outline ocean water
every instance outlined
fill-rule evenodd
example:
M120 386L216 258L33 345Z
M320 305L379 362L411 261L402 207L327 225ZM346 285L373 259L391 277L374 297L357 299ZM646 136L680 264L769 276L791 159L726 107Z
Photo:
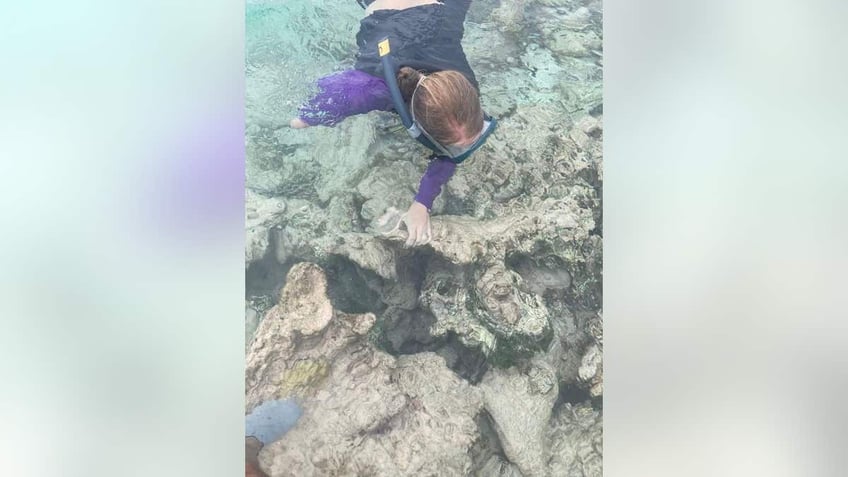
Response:
M266 121L273 125L284 125L293 117L297 107L311 92L313 83L320 76L342 69L351 64L355 48L354 35L362 9L353 1L330 0L321 2L301 1L248 2L246 6L245 30L246 64L246 108L249 125L253 120Z
M400 120L392 113L374 112L349 118L335 127L288 128L300 104L315 92L315 81L326 74L351 68L356 54L355 37L363 11L354 0L248 2L246 4L246 170L248 233L246 300L246 339L248 346L265 312L275 304L289 268L299 261L316 261L326 270L333 307L347 313L374 312L378 322L370 334L373 343L394 355L430 351L455 358L450 366L462 378L475 385L492 366L475 346L453 336L441 341L386 328L384 313L393 305L385 301L386 293L396 293L371 270L363 270L353 261L326 254L343 233L368 234L376 217L388 206L407 209L427 163L428 152L399 130ZM602 5L598 1L544 0L532 1L474 0L466 18L463 49L479 81L483 108L501 122L482 155L489 163L468 161L436 203L432 215L455 215L496 222L502 213L530 210L551 199L572 201L588 213L596 225L588 241L556 257L541 249L510 258L505 265L531 282L551 313L551 325L565 342L582 332L581 347L593 341L602 349L601 324L601 206L602 172L599 137L603 113ZM563 406L584 405L594 413L602 413L601 399L571 377L559 384L555 415ZM512 463L498 460L504 451L489 422L480 423L479 467L507 469ZM419 288L431 257L425 252L405 261L398 273ZM599 462L582 462L584 475L598 475ZM469 274L486 271L472 265Z
M295 192L281 171L296 167L289 162L297 155L296 168L314 167L313 177L338 174L333 163L327 171L317 163L326 152L321 145L350 142L353 136L375 136L367 127L312 128L308 131L292 131L287 128L290 119L295 117L298 106L315 92L315 81L322 76L352 67L356 53L355 36L364 10L353 0L331 0L316 2L302 0L251 1L246 4L246 93L245 97L247 158L246 183L248 188L267 195L281 195L311 198L302 190ZM497 0L475 0L468 13L463 47L481 85L481 100L486 111L497 117L509 114L519 105L561 104L561 114L575 119L589 111L597 112L602 104L602 75L600 2L551 0L509 2ZM580 50L563 27L580 7L588 9L591 17L587 27L572 33L585 36L586 32L595 35L598 45L593 52L574 55L569 50ZM343 162L364 162L361 158L346 157ZM385 115L370 113L371 122ZM514 12L523 9L523 15Z

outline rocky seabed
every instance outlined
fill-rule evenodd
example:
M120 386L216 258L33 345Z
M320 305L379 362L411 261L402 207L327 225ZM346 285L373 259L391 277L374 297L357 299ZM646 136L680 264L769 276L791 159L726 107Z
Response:
M246 373L247 413L269 399L294 398L304 411L296 426L279 440L264 447L258 458L270 476L601 476L602 470L603 327L602 322L602 49L600 2L551 0L475 1L468 15L464 48L480 81L484 109L499 118L498 131L457 172L433 207L431 243L414 249L404 248L405 230L396 221L410 203L427 163L427 151L407 139L394 115L376 112L348 119L336 127L295 131L276 126L295 111L249 113L247 122ZM247 72L260 71L273 77L257 58ZM326 52L344 51L346 46L327 44Z

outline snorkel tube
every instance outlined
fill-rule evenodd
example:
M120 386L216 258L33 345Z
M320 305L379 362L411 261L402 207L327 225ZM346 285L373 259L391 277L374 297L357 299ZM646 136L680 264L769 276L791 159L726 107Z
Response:
M394 59L390 54L389 40L385 37L378 45L378 49L384 73L385 80L389 88L392 98L392 100L404 126L408 130L413 127L413 122L410 114L407 110L400 91L396 76L397 75L398 67Z
M425 146L439 154L438 148L422 135L407 109L398 85L397 80L398 65L390 54L390 48L388 36L378 43L378 52L380 56L384 74L385 81L389 88L395 108L399 115L403 124L410 136L417 140Z
M426 147L434 152L434 156L442 157L459 164L469 157L472 153L484 144L486 140L496 128L497 123L495 119L484 113L484 120L488 123L482 135L470 148L458 156L452 157L444 153L441 148L437 146L424 135L407 109L397 82L397 73L399 69L397 63L391 55L389 38L385 37L378 44L378 51L383 69L384 78L390 92L395 109L399 115L403 124L410 136Z

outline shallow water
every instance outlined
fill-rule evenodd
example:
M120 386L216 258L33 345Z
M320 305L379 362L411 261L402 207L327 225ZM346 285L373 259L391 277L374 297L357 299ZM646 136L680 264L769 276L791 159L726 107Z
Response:
M246 4L246 98L247 187L267 194L291 196L286 179L277 171L291 168L288 160L299 150L298 166L315 167L314 175L325 173L315 163L322 151L315 143L349 139L346 135L369 134L358 127L349 132L342 129L313 128L309 131L291 131L286 127L290 119L296 116L297 107L314 92L314 81L322 76L352 67L356 51L355 36L363 11L354 0L331 0L319 2L288 0L272 2L251 1ZM560 114L575 119L590 111L597 112L602 103L602 69L600 45L587 55L561 54L569 49L567 40L553 50L555 40L568 37L561 28L562 18L584 4L588 5L591 17L588 28L578 33L591 32L601 41L600 2L574 2L553 0L509 2L516 5L524 5L524 18L495 21L509 16L517 7L504 8L499 1L475 0L469 10L463 46L469 61L480 81L482 106L497 118L509 114L522 105L550 104L559 106ZM552 20L543 22L532 20L533 15ZM303 190L293 196L305 196Z
M539 0L538 1L474 0L467 18L463 47L480 84L481 100L486 111L501 121L491 140L463 166L433 206L433 218L449 215L497 229L498 220L528 214L538 220L560 220L544 216L545 207L555 204L580 217L591 233L578 239L515 238L527 241L520 252L508 252L503 260L486 256L481 262L454 267L427 246L414 251L400 251L393 271L351 260L350 252L334 253L334 247L351 237L371 237L383 226L378 219L390 207L406 211L427 165L427 151L396 129L401 124L396 115L380 111L349 118L337 126L290 130L287 124L323 75L353 67L355 36L363 11L354 0L248 2L246 6L246 184L248 189L248 250L246 251L246 336L249 346L261 317L276 304L287 273L297 262L312 261L320 264L328 278L328 297L337 312L374 313L378 317L369 337L372 345L395 356L432 352L442 356L452 371L471 385L496 389L506 378L486 379L493 369L516 364L522 378L545 389L558 383L540 384L546 365L531 364L527 349L539 346L535 359L567 363L555 371L559 382L549 425L542 430L545 452L551 453L549 474L534 466L539 462L509 458L521 454L509 435L498 435L492 420L511 421L502 404L490 403L487 412L476 416L478 437L472 450L474 475L551 475L552 469L568 468L569 475L600 475L602 395L589 388L598 384L577 376L598 363L586 363L586 356L601 356L601 157L603 54L600 1ZM463 316L477 307L486 312L511 309L498 300L511 293L521 297L518 307L532 302L550 321L549 336L527 348L515 345L515 355L488 360L486 347L502 323L474 323L471 332ZM456 324L419 304L432 273L455 279L455 287L467 286L468 301L456 309ZM430 336L436 325L449 329L446 335ZM515 291L501 281L505 277L515 277ZM391 425L379 425L380 433L391 432Z

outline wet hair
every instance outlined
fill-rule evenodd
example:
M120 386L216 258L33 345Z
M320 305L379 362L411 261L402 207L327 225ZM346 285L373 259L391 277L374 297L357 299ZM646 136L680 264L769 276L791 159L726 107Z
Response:
M415 102L411 105L415 118L428 133L441 144L449 145L465 142L480 132L483 127L483 114L477 90L464 75L456 71L441 71L427 75L415 94ZM409 104L416 87L423 76L421 72L408 67L402 67L398 73L398 84L405 101Z

